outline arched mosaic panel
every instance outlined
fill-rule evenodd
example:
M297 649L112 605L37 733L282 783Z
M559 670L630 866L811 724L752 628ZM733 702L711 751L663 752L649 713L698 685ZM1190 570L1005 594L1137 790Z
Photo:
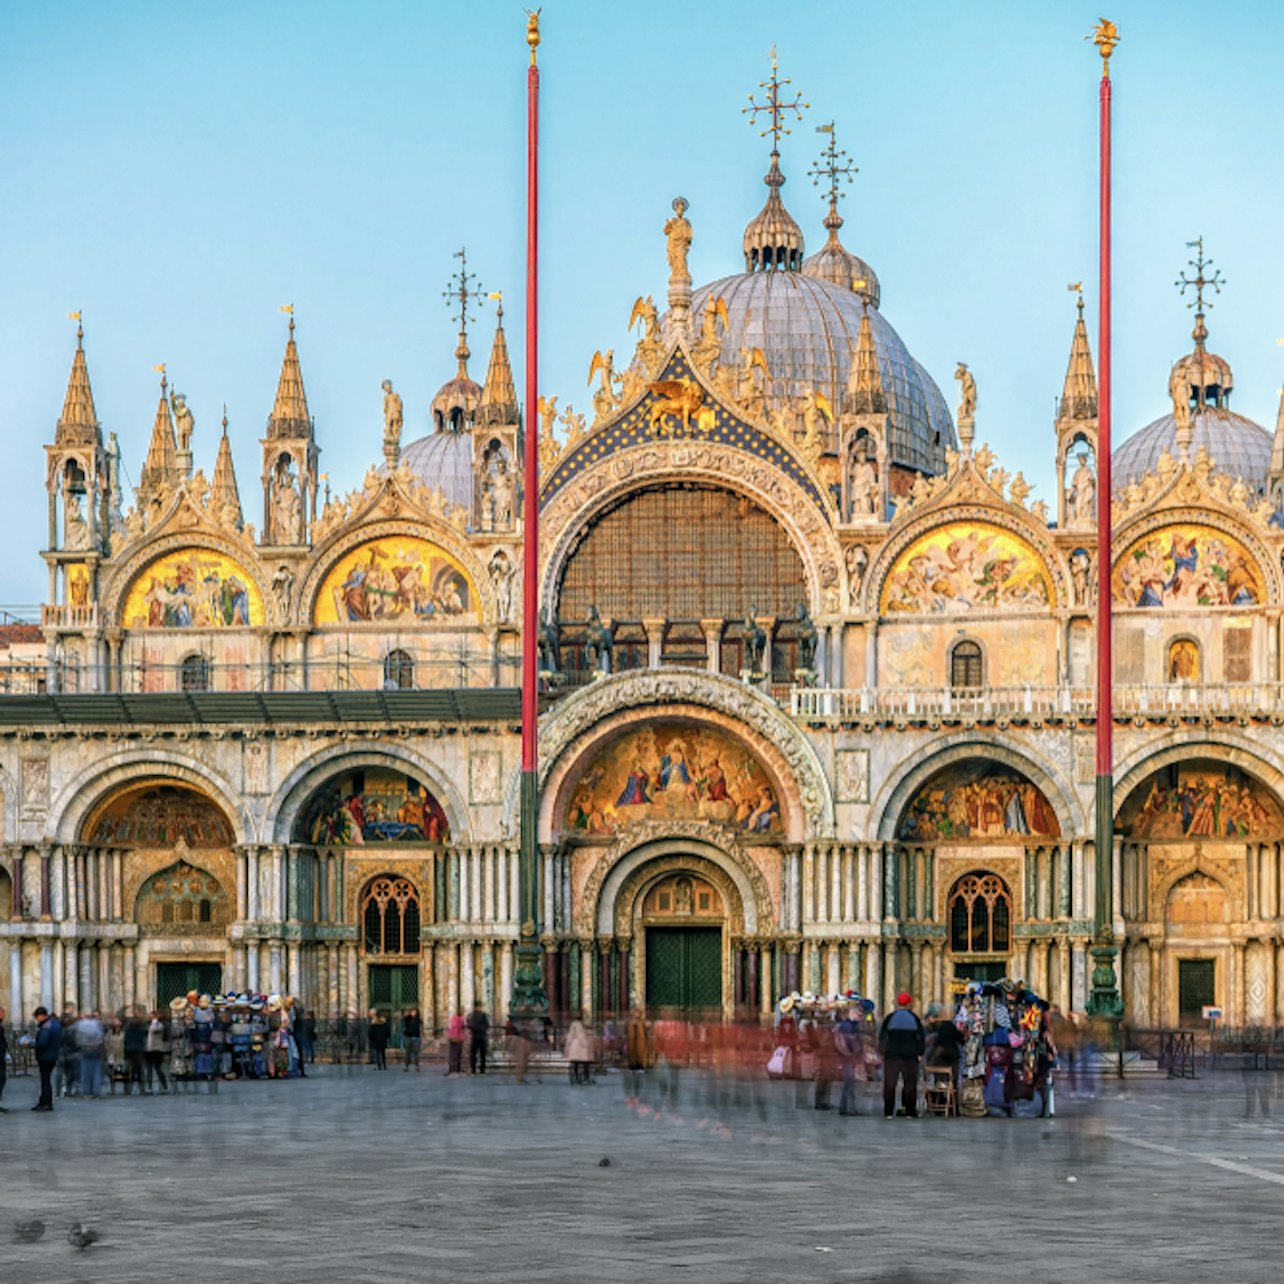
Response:
M365 543L344 555L328 572L314 601L313 622L318 625L395 622L400 625L439 622L473 614L479 610L477 590L461 563L438 545L418 537L392 536Z
M216 878L206 871L181 860L148 878L140 889L135 902L135 921L143 928L171 929L184 935L204 928L211 931L224 927L233 918L231 899Z
M1236 768L1204 759L1160 768L1134 790L1119 811L1116 829L1132 837L1153 841L1188 838L1214 839L1278 838L1284 835L1284 810L1271 792L1246 773Z
M981 760L951 764L929 778L914 796L900 819L896 836L905 841L957 841L1060 836L1060 827L1054 808L1036 784L1009 768Z
M152 563L135 578L125 599L121 622L126 629L217 629L260 626L265 623L263 601L254 579L241 565L223 553L201 548L190 548L166 554Z
M1254 556L1237 540L1221 531L1195 524L1179 524L1152 531L1134 542L1116 561L1112 578L1112 596L1116 604L1126 607L1187 609L1192 607L1253 605L1265 602L1267 594L1262 570Z
M1043 558L1030 543L1010 531L980 521L942 525L918 537L898 556L883 584L879 611L884 614L960 614L976 611L1009 611L1047 608L1054 600L1053 582Z
M441 842L450 841L449 825L443 808L424 783L412 775L382 767L353 768L327 780L301 810L294 840L321 845L340 846L371 844Z
M83 827L82 839L88 842L116 846L129 846L148 849L173 847L181 841L190 849L227 849L234 843L232 827L219 807L199 792L184 785L159 783L152 781L121 790L93 813Z
M718 728L663 719L633 726L601 748L583 768L573 789L563 820L566 831L609 835L646 822L702 819L756 833L782 833L781 806L777 790L761 763L745 746Z

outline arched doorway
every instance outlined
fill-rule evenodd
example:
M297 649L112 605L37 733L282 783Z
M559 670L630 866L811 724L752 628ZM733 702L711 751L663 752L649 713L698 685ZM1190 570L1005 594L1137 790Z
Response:
M661 876L642 896L639 921L644 942L642 987L646 1011L694 1017L720 1013L723 1006L723 942L727 914L721 892L708 880L683 872Z
M420 1004L420 975L422 908L418 890L408 878L384 872L369 880L362 891L360 909L362 952L366 962L369 1006L380 1010L388 1017Z
M1281 874L1284 870L1284 808L1276 794L1248 769L1224 758L1194 756L1165 764L1141 779L1127 794L1117 814L1116 831L1124 837L1122 861L1122 913L1126 931L1125 960L1121 973L1127 1014L1138 1024L1156 1027L1201 1024L1206 1006L1220 1007L1232 1027L1273 1024L1278 1020L1280 995L1274 926L1280 911Z
M191 990L213 994L223 989L230 956L228 929L235 916L236 864L233 827L218 802L188 783L154 777L135 781L115 791L91 811L81 829L80 840L88 850L86 860L101 872L96 879L86 864L86 881L78 889L78 903L86 907L90 918L101 912L105 883L101 873L118 862L125 909L138 928L137 946L125 947L119 969L119 992L103 994L92 943L81 952L78 981L79 1005L113 1008L134 1002L156 1004Z

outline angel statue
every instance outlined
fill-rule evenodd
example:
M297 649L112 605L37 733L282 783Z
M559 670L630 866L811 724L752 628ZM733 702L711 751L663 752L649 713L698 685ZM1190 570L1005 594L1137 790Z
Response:
M660 332L658 312L652 296L648 295L645 299L639 297L634 304L628 327L631 331L640 319L642 323L642 334L641 338L643 342L659 342Z
M615 385L618 381L613 368L613 350L608 349L604 356L600 350L595 353L591 362L588 380L590 387L596 374L600 380L599 386L593 395L596 419L600 419L607 415L615 405L616 395Z

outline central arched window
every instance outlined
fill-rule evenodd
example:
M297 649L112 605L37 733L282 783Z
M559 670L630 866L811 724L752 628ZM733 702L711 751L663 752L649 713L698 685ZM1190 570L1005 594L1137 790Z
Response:
M949 906L950 949L955 953L968 954L1007 953L1011 948L1011 903L1009 893L1002 879L995 875L977 872L968 874L959 880L952 893Z
M208 690L210 683L209 679L210 669L208 659L201 654L191 654L183 659L180 666L180 676L181 690L185 692L203 692Z
M953 691L981 689L983 683L983 660L981 648L978 643L970 640L964 640L957 643L952 649L950 659L950 684Z
M403 878L388 875L375 878L367 887L362 903L363 947L367 954L396 955L411 955L420 953L420 905L418 895L410 882Z
M384 659L384 688L388 690L409 690L414 688L415 663L413 657L404 650L398 649L390 652Z

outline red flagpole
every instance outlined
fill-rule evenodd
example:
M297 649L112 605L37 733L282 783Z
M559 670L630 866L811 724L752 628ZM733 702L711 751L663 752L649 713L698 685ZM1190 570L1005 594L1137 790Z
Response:
M549 1005L542 983L542 951L539 943L538 754L539 505L538 372L538 155L539 74L535 52L540 42L539 11L529 13L526 36L530 51L528 81L526 337L525 370L523 534L523 615L521 685L521 780L519 826L520 924L509 1014L516 1023L542 1035L542 1015Z
M1099 297L1099 363L1097 464L1098 475L1096 737L1095 873L1093 970L1087 1009L1094 1015L1114 1020L1123 1014L1114 962L1114 851L1112 638L1113 634L1112 588L1111 367L1111 124L1112 88L1108 64L1119 36L1116 25L1103 18L1093 34L1103 61L1100 86Z

